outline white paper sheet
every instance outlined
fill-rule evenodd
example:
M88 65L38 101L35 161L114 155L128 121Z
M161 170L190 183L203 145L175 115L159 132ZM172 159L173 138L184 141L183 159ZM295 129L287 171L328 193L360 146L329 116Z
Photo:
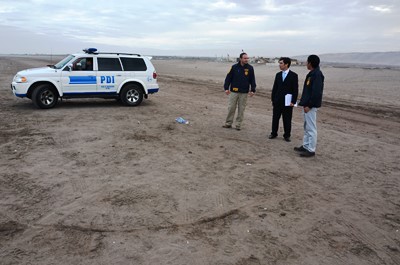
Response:
M285 106L290 106L292 99L292 94L286 94L285 99Z

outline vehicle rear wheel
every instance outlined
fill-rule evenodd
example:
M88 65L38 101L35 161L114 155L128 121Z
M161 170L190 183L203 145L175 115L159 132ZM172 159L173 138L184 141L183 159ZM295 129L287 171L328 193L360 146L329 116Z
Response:
M32 94L32 100L35 106L39 108L46 109L48 109L53 107L57 104L58 100L58 95L54 88L50 85L46 84L42 84L35 88Z
M136 106L140 104L142 102L143 98L143 92L142 88L137 85L131 84L124 87L123 87L120 93L120 98L123 104L129 106Z

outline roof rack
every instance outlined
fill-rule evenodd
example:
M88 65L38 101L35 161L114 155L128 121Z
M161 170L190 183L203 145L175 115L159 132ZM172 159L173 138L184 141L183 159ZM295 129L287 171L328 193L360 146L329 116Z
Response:
M123 53L104 52L98 52L96 48L87 48L83 49L84 52L88 54L108 54L125 55L135 55L141 57L141 55L139 54Z
M98 52L95 54L109 54L124 55L135 55L141 57L141 55L139 54L123 53L119 53L107 52Z

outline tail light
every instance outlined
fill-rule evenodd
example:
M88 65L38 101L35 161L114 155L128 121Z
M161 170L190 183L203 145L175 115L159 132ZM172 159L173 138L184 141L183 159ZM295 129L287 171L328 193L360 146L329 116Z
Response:
M153 79L157 79L157 74L155 70L153 73Z

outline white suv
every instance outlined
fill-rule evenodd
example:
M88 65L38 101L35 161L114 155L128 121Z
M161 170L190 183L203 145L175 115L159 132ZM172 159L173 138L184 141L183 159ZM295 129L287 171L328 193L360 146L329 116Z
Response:
M150 94L158 92L159 88L157 81L157 74L154 67L150 61L151 57L141 56L137 54L117 53L100 53L94 48L84 49L84 53L74 54L69 55L58 63L54 65L48 65L47 67L30 69L21 71L16 74L11 85L11 88L15 96L23 98L24 97L30 98L37 107L45 109L54 107L57 103L59 98L86 98L90 97L105 98L114 98L121 101L124 105L131 106L137 106Z

